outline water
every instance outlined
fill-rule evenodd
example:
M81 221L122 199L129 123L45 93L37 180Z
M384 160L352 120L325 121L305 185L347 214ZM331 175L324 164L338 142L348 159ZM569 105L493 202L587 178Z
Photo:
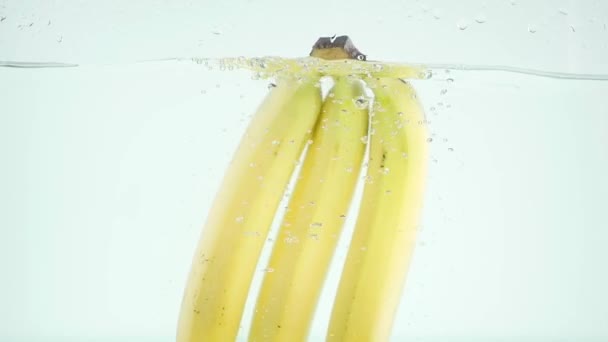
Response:
M194 62L191 57L269 56L304 57L317 36L347 33L371 60L421 62L432 68L432 78L412 81L425 108L431 134L431 163L424 213L412 267L394 331L394 341L607 341L608 337L608 272L606 268L608 236L605 202L608 195L608 108L605 103L608 86L607 4L603 2L488 1L334 2L315 0L290 4L268 0L229 3L150 1L145 8L138 2L24 1L0 0L0 77L0 270L0 341L172 341L179 307L196 240L223 174L252 115L269 88L270 80L254 79L250 71L210 69ZM339 275L338 268L347 251L347 239L341 239L309 340L322 341ZM244 341L253 304L249 301L240 336ZM254 284L254 292L267 268L260 263ZM355 208L346 217L348 237L355 218Z
M34 323L40 336L104 336L110 331L135 337L134 331L146 332L146 336L171 336L193 248L205 216L230 157L257 105L266 93L269 80L252 80L250 72L210 70L193 62L166 61L122 65L32 69L0 68L2 103L1 129L2 178L2 215L4 290L11 315L4 316L4 330L16 335ZM577 339L606 336L608 274L604 266L608 222L603 211L608 188L603 175L608 174L608 116L603 101L608 88L605 76L553 74L558 78L501 71L468 70L480 67L434 70L431 79L413 81L425 108L430 129L431 167L424 218L414 261L395 331L396 340L416 337L418 341L453 338L509 341L527 337ZM312 332L322 335L339 272L334 268ZM344 258L348 242L342 239L336 258ZM346 217L349 225L355 214Z

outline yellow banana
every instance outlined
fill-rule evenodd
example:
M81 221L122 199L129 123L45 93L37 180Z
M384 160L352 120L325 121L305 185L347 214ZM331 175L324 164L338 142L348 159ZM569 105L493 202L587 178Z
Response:
M415 235L421 209L427 162L427 133L422 109L418 102L413 87L398 79L379 78L367 80L375 95L372 120L368 171L359 215L336 297L326 341L385 341L389 339L394 317L401 295L414 245Z
M338 79L323 104L321 117L316 126L313 141L307 153L270 259L256 306L248 341L304 341L307 336L316 306L355 188L365 150L365 144L360 140L367 135L368 123L368 103L361 80L343 77Z
M235 154L211 209L195 255L182 303L178 325L177 342L220 341L232 341L236 338L245 302L253 275L263 244L281 198L287 185L295 165L306 143L309 139L321 106L321 94L316 76L304 80L280 79L260 107L247 130Z

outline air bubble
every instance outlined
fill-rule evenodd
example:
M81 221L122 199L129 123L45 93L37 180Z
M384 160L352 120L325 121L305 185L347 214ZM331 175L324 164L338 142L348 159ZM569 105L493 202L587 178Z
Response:
M468 22L466 20L462 19L456 23L457 28L462 31L466 30L468 27Z
M243 235L250 237L260 237L260 233L257 231L246 231L242 233L245 234Z
M440 11L436 10L433 10L432 13L432 15L435 20L439 20L441 18L441 14Z
M243 223L244 219L244 217L243 216L239 216L235 218L235 222L238 223Z
M432 71L430 70L425 70L418 73L418 78L421 79L428 79L432 78Z
M363 135L360 139L360 140L363 144L367 144L368 140L368 136L366 134L364 137Z
M284 242L288 244L295 244L299 243L299 239L297 237L290 234L288 237L284 238Z
M475 22L481 24L485 23L487 20L486 16L484 14L480 13L475 18Z

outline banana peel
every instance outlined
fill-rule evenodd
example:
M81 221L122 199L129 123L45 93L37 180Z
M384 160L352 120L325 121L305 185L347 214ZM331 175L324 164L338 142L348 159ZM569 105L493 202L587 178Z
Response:
M358 147L355 153L343 146L356 143L370 144L368 172L359 215L335 301L327 335L327 341L385 341L389 338L414 246L415 231L421 210L427 163L426 129L423 111L412 86L403 80L430 78L430 73L424 66L370 61L354 45L348 36L318 38L307 58L224 58L219 60L220 68L252 70L260 78L277 78L277 83L259 109L233 158L212 208L195 254L180 313L177 335L177 342L228 341L236 339L253 272L263 244L244 235L253 226L264 240L296 160L301 152L306 163L292 199L297 207L285 219L305 224L289 243L320 236L323 223L318 218L329 217L334 227L329 237L336 240L342 228L333 214L342 216L348 207L356 181L343 182L338 172L359 169L360 165L344 168L340 160L362 161L364 149ZM336 241L327 242L319 249L313 240L292 249L286 243L276 250L270 263L282 265L276 275L268 274L260 293L249 338L249 342L302 340L307 337L317 300ZM368 101L361 90L353 91L352 85L365 82L375 95L374 105L370 107L369 116L375 115L369 126L359 121L362 139L338 140L327 130L328 125L347 126L353 124L348 111L367 114ZM337 79L336 86L324 100L319 97L318 81L326 75ZM325 137L326 145L303 147L302 143L311 137ZM305 200L316 196L314 183L331 179L331 184L316 185L325 194L314 201ZM290 235L290 227L283 224L282 233ZM308 208L318 203L324 207L319 210ZM209 59L194 59L198 63L210 63ZM337 93L345 94L346 98L335 98ZM309 279L313 288L305 291ZM313 262L319 252L325 255ZM326 207L338 208L336 214ZM334 164L345 170L336 171Z

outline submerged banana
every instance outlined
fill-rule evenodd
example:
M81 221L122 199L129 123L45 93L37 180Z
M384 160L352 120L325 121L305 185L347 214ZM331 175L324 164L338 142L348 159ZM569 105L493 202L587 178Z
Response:
M375 95L372 120L368 172L359 215L336 297L326 341L385 341L389 339L395 313L400 299L413 249L415 236L421 209L427 162L427 132L424 121L424 115L412 86L398 79L380 79L367 80Z
M195 255L182 303L178 325L177 342L220 341L232 341L236 338L245 302L256 265L268 231L293 170L310 135L321 106L321 95L317 76L304 80L280 79L260 107L247 130L235 154L211 209Z
M388 341L414 246L415 235L421 209L427 162L427 134L423 112L412 87L395 77L425 78L427 74L418 67L381 63L365 63L366 56L356 49L347 36L319 38L308 59L284 60L273 58L223 60L230 65L253 69L262 77L284 73L256 113L235 154L211 209L196 251L181 307L176 342L235 341L252 279L267 234L295 166L309 142L305 158L270 258L257 300L249 337L250 342L306 341L320 293L356 186L369 135L369 162L359 214L337 293L327 334L327 341ZM335 84L323 103L318 82L322 75L335 76ZM369 116L364 83L351 75L363 76L375 95L373 111Z
M328 268L341 232L357 181L365 150L365 141L360 140L367 135L368 123L368 103L362 81L345 77L336 79L335 85L325 100L320 118L316 125L313 141L309 148L274 246L255 309L249 338L251 342L272 341L305 341Z

